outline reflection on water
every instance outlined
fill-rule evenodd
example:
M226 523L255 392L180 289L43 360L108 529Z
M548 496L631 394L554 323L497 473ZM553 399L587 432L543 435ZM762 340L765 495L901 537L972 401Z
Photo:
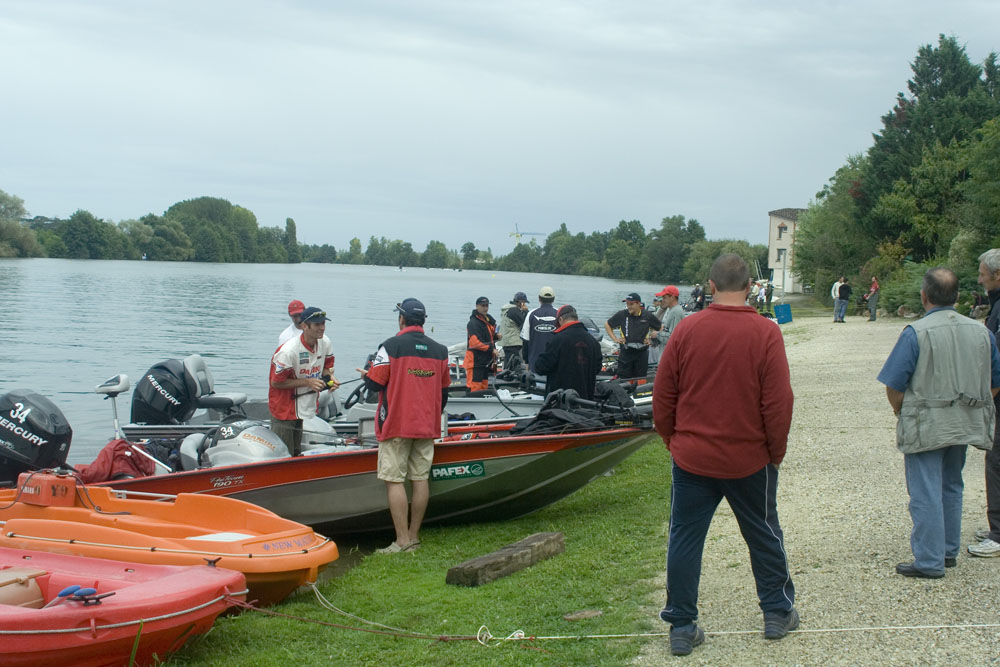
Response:
M205 357L219 391L242 391L253 397L265 397L269 359L277 344L277 335L288 325L287 304L293 297L326 310L331 320L326 327L336 355L335 375L343 381L358 377L355 370L381 341L398 331L394 304L411 295L422 300L428 310L427 332L446 346L461 341L476 298L484 294L492 301L491 314L499 318L501 306L520 290L533 300L540 287L550 284L556 291L556 305L570 303L600 324L619 308L626 292L637 291L649 300L663 285L544 274L514 273L336 265L258 265L37 259L0 261L0 300L4 305L0 335L0 395L15 388L30 389L50 398L65 414L74 431L70 462L89 462L113 432L110 405L92 392L95 386L115 374L126 373L134 383L153 363L198 353ZM127 421L131 393L119 397L119 415Z

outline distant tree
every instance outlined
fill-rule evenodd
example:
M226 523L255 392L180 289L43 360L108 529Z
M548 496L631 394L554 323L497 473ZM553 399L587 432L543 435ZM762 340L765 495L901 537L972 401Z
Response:
M36 235L35 231L20 221L27 215L24 203L20 198L0 190L0 257L30 257L43 256L45 252Z
M296 233L296 224L292 218L287 218L285 230L285 247L289 263L301 263L302 257Z
M534 239L526 243L516 244L510 253L497 259L496 263L496 268L504 271L523 272L528 272L537 271L541 263L541 257L542 253L541 249L537 244Z
M463 244L461 251L463 262L463 266L466 268L472 268L475 264L478 257L479 253L474 243L470 241Z
M428 243L423 255L423 266L430 268L447 268L449 265L449 251L443 242L433 240Z
M346 259L347 263L354 264L364 264L364 256L361 249L361 242L359 238L353 237L349 243L349 251L348 256Z
M650 232L641 256L642 277L653 282L678 282L682 278L685 263L693 245L698 242L705 240L705 231L701 224L695 219L686 220L684 215L675 215L662 219L660 227Z

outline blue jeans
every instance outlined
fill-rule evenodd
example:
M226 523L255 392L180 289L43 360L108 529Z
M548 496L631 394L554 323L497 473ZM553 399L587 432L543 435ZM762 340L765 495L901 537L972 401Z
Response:
M848 299L839 299L839 298L834 301L834 319L836 320L843 321L845 317L848 304Z
M769 464L756 473L742 479L718 479L688 473L673 463L672 469L673 477L667 565L667 604L660 614L661 619L676 626L685 625L697 619L697 602L704 544L713 514L724 497L733 511L748 548L760 606L764 612L776 611L788 612L794 604L794 587L791 579L776 510L777 468Z
M904 455L904 460L907 488L910 497L909 510L913 524L910 542L916 568L929 573L944 573L944 559L957 557L960 548L963 487L962 470L965 464L967 445L958 445L920 453Z

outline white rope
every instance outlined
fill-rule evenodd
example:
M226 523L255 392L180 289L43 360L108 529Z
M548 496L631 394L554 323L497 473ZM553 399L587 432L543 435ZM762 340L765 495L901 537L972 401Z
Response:
M331 603L328 599L323 596L315 582L308 585L313 591L322 607L333 612L366 624L396 632L408 634L413 634L431 637L437 635L428 635L386 625L373 621L368 620L340 609Z
M86 631L94 631L124 627L170 619L192 613L215 604L229 597L248 594L249 588L242 591L229 594L224 594L204 603L191 608L154 617L143 619L139 619L112 624L89 626L83 626L71 628L35 630L0 630L0 635L33 635L79 633Z

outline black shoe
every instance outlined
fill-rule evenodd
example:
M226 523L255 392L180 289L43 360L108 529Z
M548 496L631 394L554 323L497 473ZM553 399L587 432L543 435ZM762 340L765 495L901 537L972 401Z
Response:
M945 568L952 568L957 566L957 557L945 557L944 564Z
M781 612L765 612L764 615L765 626L764 633L766 639L775 640L782 639L791 631L796 629L799 625L799 615L794 607L789 612L785 613Z
M908 577L935 579L944 577L944 573L937 574L939 573L926 572L915 567L912 562L910 563L901 563L897 564L895 569L896 573Z
M693 648L703 643L705 638L704 632L696 624L692 623L687 625L678 627L672 626L670 630L670 646L672 655L679 656L688 655L692 652Z

